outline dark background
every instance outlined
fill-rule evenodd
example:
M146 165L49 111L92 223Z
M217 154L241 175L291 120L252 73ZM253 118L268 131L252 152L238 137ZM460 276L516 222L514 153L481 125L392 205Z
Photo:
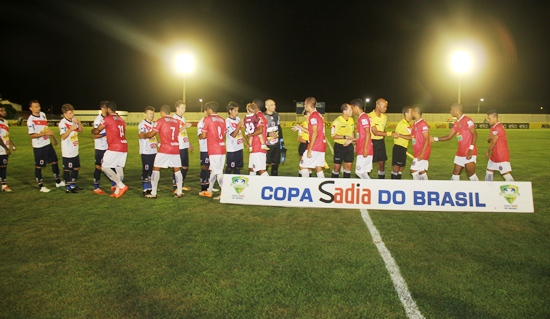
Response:
M197 61L195 72L187 76L186 86L188 111L196 111L200 108L199 98L218 101L225 106L231 99L243 104L255 98L274 98L280 111L292 111L294 102L313 96L326 103L328 111L338 111L341 103L357 98L371 98L370 109L375 99L383 97L389 101L389 112L399 112L403 106L420 103L427 112L447 112L451 104L457 100L458 77L449 68L451 51L461 46L482 54L475 56L475 70L462 77L462 100L467 112L476 112L479 99L484 98L480 111L495 108L504 113L548 113L550 98L548 86L550 76L549 49L550 11L544 2L528 1L382 1L340 2L306 1L7 1L0 2L2 47L0 58L0 95L25 107L30 99L39 99L44 110L53 107L57 113L63 103L71 103L78 109L96 109L100 100L114 100L122 110L141 111L146 105L161 106L182 98L183 77L174 72L169 60L171 49L182 48L193 53Z

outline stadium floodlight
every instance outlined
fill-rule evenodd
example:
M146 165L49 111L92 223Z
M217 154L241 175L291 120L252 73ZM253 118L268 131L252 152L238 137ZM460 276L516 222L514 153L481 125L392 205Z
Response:
M185 104L186 96L186 75L191 73L194 69L195 65L195 62L193 56L189 54L178 54L175 58L175 68L177 72L183 74L183 101Z
M484 98L480 98L479 102L478 100L478 105L477 112L479 115L480 111L480 106L483 101L484 103Z
M452 55L451 60L451 65L453 69L458 75L458 103L461 103L461 76L471 70L472 62L472 57L468 52L464 51L457 51Z

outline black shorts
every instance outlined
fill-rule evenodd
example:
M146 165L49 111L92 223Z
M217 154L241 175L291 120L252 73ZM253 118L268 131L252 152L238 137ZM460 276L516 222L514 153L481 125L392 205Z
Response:
M62 158L63 164L63 169L65 170L69 170L73 169L80 168L80 159L78 155L76 157L68 158L64 157Z
M182 168L183 167L189 167L189 155L188 148L184 148L186 149L180 149L179 151L181 163Z
M0 166L7 166L8 164L8 155L0 155Z
M407 157L406 155L407 149L403 147L398 145L394 145L393 147L392 154L392 166L396 166L403 167L406 165L406 161Z
M300 157L302 156L307 149L307 147L309 143L299 143L298 149L298 153Z
M205 166L209 167L210 165L209 159L208 152L200 152L200 164L201 166Z
M231 152L227 152L227 156L226 160L227 166L228 167L232 169L239 168L243 168L244 166L243 154L243 150L238 150L240 151Z
M40 148L34 148L35 166L39 166L44 167L49 163L58 162L58 158L56 154L55 150L51 144L48 145Z
M140 154L141 156L142 164L142 168L147 171L151 171L154 166L154 162L156 155L157 154Z
M280 143L279 142L277 143L272 145L268 145L269 149L266 154L266 163L267 165L274 164L278 164L280 163L281 155Z
M353 144L348 144L350 145L344 146L345 145L339 143L335 143L334 146L334 156L333 158L334 164L342 164L342 162L348 163L352 163L354 159L354 148Z
M384 139L380 140L372 140L373 144L373 163L383 161L387 161L387 155L386 150L385 143Z
M107 150L101 150L95 149L95 165L102 166L103 157L106 151Z

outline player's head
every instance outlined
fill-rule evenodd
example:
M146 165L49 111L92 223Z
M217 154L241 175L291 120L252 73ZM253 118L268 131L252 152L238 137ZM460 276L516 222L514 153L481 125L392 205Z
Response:
M491 126L496 124L498 121L498 112L494 109L492 109L487 112L487 120L488 122Z
M63 104L61 110L62 113L66 119L71 120L74 118L74 108L71 104L65 103L67 104Z
M205 104L205 111L210 114L217 113L219 105L218 102L214 101L210 101Z
M29 102L29 108L33 114L38 115L36 114L40 113L41 108L40 107L40 103L36 100L32 100L30 101Z
M375 105L376 110L377 110L382 113L386 113L388 105L388 101L382 98L379 98L376 102L376 107Z
M106 105L107 109L107 114L110 115L116 113L117 109L117 107L116 103L112 101L108 101Z
M412 119L412 115L411 113L412 107L408 106L406 106L402 109L402 113L404 117L404 118L406 121L410 121Z
M305 109L309 111L310 113L314 111L312 110L315 110L315 107L317 103L317 100L313 97L309 97L305 99L304 105Z
M350 102L350 105L352 105L353 113L354 114L358 115L362 113L364 109L363 99L355 99Z
M450 112L453 116L458 118L458 117L462 116L463 112L463 108L462 104L458 103L454 103L451 107L451 111Z
M352 116L353 114L353 109L352 105L351 105L347 103L343 103L341 106L341 111L343 116L348 117Z
M265 109L264 101L261 99L257 98L252 102L256 104L258 110L262 111L266 110Z
M304 109L303 113L302 113L306 119L309 117L310 112L309 111Z
M165 104L160 107L160 112L162 117L170 115L171 111L171 110L170 106Z
M250 113L254 114L257 113L258 109L258 107L256 103L252 102L250 103L248 103L246 107L247 112Z
M2 104L0 104L0 118L3 118L1 119L5 118L7 113L6 114L6 109L4 105Z
M175 110L176 114L181 115L183 115L185 113L186 109L186 103L181 100L179 100L175 102L174 107L175 105Z
M106 116L107 112L107 105L108 101L101 101L99 105L99 109L100 109L103 116Z
M232 101L228 103L227 107L227 111L229 116L234 117L238 115L238 112L239 106L236 102Z
M153 120L154 116L155 108L152 106L146 106L144 110L145 115L145 119L149 121L149 122Z
M270 99L269 99L265 101L265 107L266 111L271 113L275 112L276 108L276 104L274 100Z
M416 121L422 118L422 107L418 104L416 104L411 107L411 114L412 120Z

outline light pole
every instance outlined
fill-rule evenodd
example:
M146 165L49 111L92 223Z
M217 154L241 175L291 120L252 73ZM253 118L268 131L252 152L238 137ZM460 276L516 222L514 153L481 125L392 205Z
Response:
M479 102L478 100L478 105L477 112L479 115L480 111L480 106L482 101L483 103L484 99L485 98L480 98Z
M201 99L203 98L199 99L199 101L201 105L200 110L202 114L203 110L203 99Z
M183 101L185 104L186 96L186 75L191 73L193 71L194 67L194 59L192 55L188 54L178 54L175 58L175 67L177 72L183 74Z
M366 98L365 101L366 102L365 105L365 112L367 109L367 105L370 101L370 98Z
M472 60L470 54L464 51L459 51L454 53L451 59L451 64L453 69L458 75L458 103L461 103L461 80L462 74L466 73L471 69Z

